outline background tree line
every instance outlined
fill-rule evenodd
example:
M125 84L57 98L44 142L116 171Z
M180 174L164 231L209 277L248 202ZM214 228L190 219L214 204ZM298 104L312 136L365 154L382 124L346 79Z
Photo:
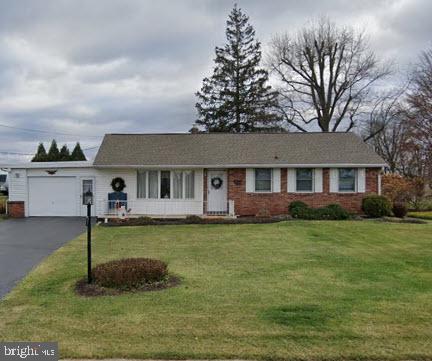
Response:
M66 144L63 145L59 151L56 140L52 140L52 141L49 149L47 153L43 143L39 143L36 153L32 159L32 162L43 162L66 161L86 161L86 158L82 150L79 142L77 142L72 152L70 152Z
M348 26L340 26L326 18L311 22L298 31L274 35L265 61L262 65L261 43L255 39L255 32L246 14L235 5L228 17L226 29L226 45L215 48L214 68L212 75L203 79L202 87L196 94L198 100L196 106L198 117L196 121L198 131L211 132L254 132L261 131L284 132L289 131L356 132L378 152L389 165L390 171L410 177L419 177L431 184L432 171L432 49L424 51L407 76L409 80L403 85L393 85L394 68L392 59L379 59L370 46L367 34Z

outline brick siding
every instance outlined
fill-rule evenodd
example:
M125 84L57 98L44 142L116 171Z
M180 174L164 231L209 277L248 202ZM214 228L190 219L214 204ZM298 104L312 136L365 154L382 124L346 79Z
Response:
M350 212L361 213L361 202L363 197L369 193L378 193L378 180L379 168L366 168L366 193L351 193L347 194L337 193L330 193L329 188L329 168L323 168L323 193L287 193L287 169L281 169L281 192L264 194L262 193L246 193L246 169L228 169L228 199L235 201L235 214L241 216L254 216L258 214L265 214L278 215L288 213L288 206L292 201L299 200L304 202L312 207L319 207L334 203L339 204Z
M24 202L22 201L8 201L8 215L13 218L21 218L25 217L25 213Z

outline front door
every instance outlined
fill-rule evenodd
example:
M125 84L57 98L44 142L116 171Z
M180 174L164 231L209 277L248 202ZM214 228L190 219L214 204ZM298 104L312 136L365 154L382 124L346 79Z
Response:
M207 174L207 178L208 182L207 187L208 191L207 206L207 213L221 214L225 214L228 210L227 191L227 172L224 170L209 170Z
M92 216L96 215L95 214L95 199L94 178L92 177L87 177L85 178L81 178L80 193L81 215L82 216L86 216L87 214L87 201L89 194L90 191L93 197Z

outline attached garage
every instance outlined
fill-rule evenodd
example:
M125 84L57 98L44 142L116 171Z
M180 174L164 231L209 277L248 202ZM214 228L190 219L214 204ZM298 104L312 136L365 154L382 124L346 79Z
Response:
M29 198L28 211L28 216L75 216L79 215L77 200L77 196L78 194L76 177L61 177L55 176L53 177L28 177L28 194Z

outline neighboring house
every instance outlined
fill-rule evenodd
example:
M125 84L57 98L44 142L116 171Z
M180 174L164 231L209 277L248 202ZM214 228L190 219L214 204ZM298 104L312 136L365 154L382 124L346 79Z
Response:
M94 212L100 217L118 214L118 208L124 206L130 215L173 216L225 214L239 216L252 216L260 214L287 214L289 202L301 200L314 207L337 203L353 212L360 212L362 198L368 193L380 193L380 174L385 162L354 133L251 133L247 134L203 133L199 134L109 134L105 136L94 162L29 163L24 165L5 165L9 170L9 209L12 216L85 216L86 193L92 191L94 198ZM121 193L114 193L111 184L114 178L120 178L117 186L124 182L125 187Z

